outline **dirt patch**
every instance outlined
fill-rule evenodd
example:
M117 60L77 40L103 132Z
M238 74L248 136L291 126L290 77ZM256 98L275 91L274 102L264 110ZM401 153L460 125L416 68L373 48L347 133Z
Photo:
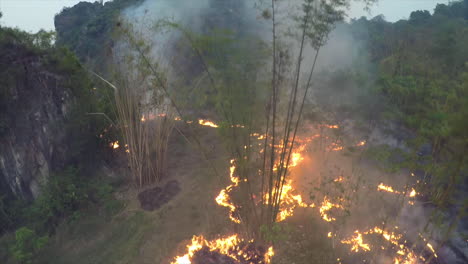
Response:
M171 180L163 187L155 187L144 191L138 194L138 199L140 203L142 209L148 211L153 211L160 208L160 207L168 202L179 193L181 189L177 180Z

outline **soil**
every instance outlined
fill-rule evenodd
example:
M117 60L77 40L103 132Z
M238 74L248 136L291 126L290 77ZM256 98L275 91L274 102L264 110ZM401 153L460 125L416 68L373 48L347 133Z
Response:
M148 211L153 211L159 209L163 205L167 203L178 194L181 190L178 181L174 180L170 180L172 181L167 182L165 186L161 188L159 187L155 187L144 191L138 194L138 199L140 203L142 209Z

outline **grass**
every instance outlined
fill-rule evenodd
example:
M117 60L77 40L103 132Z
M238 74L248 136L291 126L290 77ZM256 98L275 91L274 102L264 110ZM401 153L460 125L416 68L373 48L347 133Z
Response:
M172 146L172 153L169 157L168 180L178 179L182 190L175 198L158 210L151 212L143 211L139 206L137 195L141 190L136 188L123 185L113 194L120 199L113 198L106 200L98 206L82 211L70 220L61 224L51 238L50 242L34 263L74 264L125 263L169 263L174 256L181 254L185 251L186 242L191 239L193 235L204 235L211 238L229 233L232 229L225 208L220 207L215 203L214 198L222 187L218 179L196 151L189 151L191 147L181 142L175 142ZM226 178L228 174L227 167L228 161L222 155L218 155L213 161L218 168L225 168ZM0 261L2 256L0 251Z
M143 212L135 212L131 215L114 219L109 223L105 217L101 217L97 215L86 217L70 226L61 226L49 246L38 259L38 263L48 263L52 260L57 263L133 263L132 258L136 257L139 253L139 249L144 241L144 239L153 224L149 221L152 219Z

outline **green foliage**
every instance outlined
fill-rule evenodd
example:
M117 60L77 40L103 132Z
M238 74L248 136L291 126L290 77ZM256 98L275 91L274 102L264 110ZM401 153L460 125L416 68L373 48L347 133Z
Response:
M77 210L89 203L89 195L90 187L88 182L82 178L77 169L70 167L60 173L52 174L48 179L41 189L42 193L25 212L25 216L29 223L36 227L37 230L52 230L59 222L63 218L70 215Z
M276 243L284 241L288 239L292 232L292 226L282 223L274 223L270 225L262 225L260 228L261 237L266 241L272 243Z
M57 44L60 46L65 46L72 50L79 58L81 62L85 62L95 70L104 71L109 56L108 51L112 45L112 33L118 23L118 19L121 11L127 7L142 2L142 0L116 0L107 2L103 5L97 2L93 3L85 2L81 2L70 8L64 8L60 13L55 16L55 22L57 34Z
M426 192L439 204L449 203L452 196L456 196L456 185L463 181L467 165L468 135L464 131L468 130L467 122L461 120L468 120L467 88L468 56L468 22L467 18L468 5L466 1L457 1L448 5L438 4L432 17L428 12L420 11L413 12L408 21L402 21L392 24L380 19L367 20L361 19L354 22L350 26L356 36L364 40L369 52L369 57L378 68L377 92L380 96L381 117L410 129L417 138L406 140L410 149L403 162L396 162L389 156L395 156L386 149L370 150L370 156L386 161L384 167L397 169L398 167L417 168L424 170L430 177L431 183L429 187L424 186ZM425 153L426 157L419 157L419 148L424 144L431 144L431 153Z
M26 227L20 227L15 233L15 242L11 249L11 254L15 259L21 263L28 264L33 263L34 258L37 253L47 244L48 240L48 236L38 236L35 231L30 229Z

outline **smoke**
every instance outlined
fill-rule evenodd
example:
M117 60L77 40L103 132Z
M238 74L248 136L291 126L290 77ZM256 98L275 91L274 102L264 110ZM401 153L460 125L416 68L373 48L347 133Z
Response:
M212 30L218 29L223 30L228 30L237 36L249 35L253 35L264 31L264 25L258 15L256 0L199 0L195 1L179 0L147 0L139 5L127 8L122 15L123 19L133 26L135 30L145 38L152 46L152 53L157 60L168 65L173 64L174 57L187 55L187 51L181 51L179 45L180 40L184 37L180 29L198 34L210 34ZM178 25L179 29L169 29L155 30L155 25L161 21L169 21Z
M329 151L325 153L321 151L311 151L306 163L293 179L305 186L302 193L310 193L310 186L323 188L322 184L342 176L348 181L344 183L353 201L349 209L351 214L338 230L332 230L342 236L351 234L357 229L365 231L376 226L382 226L383 219L392 224L391 229L398 225L401 230L406 230L405 238L417 244L419 234L426 228L424 220L428 218L427 211L418 204L409 206L405 197L402 205L401 196L377 191L378 183L385 182L401 191L407 188L409 173L390 174L381 172L377 167L364 159ZM215 28L229 29L237 36L254 35L269 43L271 42L271 26L262 16L262 7L254 0L147 0L140 5L128 8L123 13L123 18L128 22L151 43L153 56L170 70L170 78L175 79L179 78L180 69L197 73L201 69L193 69L194 63L187 60L195 60L186 50L177 45L183 37L182 32L175 30L167 32L155 32L153 26L159 20L168 19L195 33L208 34ZM329 121L352 124L343 126L344 134L340 136L346 147L355 145L359 142L368 138L371 131L362 131L354 127L355 120L347 113L365 112L369 114L376 114L380 102L370 91L375 77L367 57L365 42L354 37L348 24L340 24L330 35L327 43L320 51L317 71L313 80L313 91L310 99L323 113L327 113ZM284 1L279 16L280 20L291 15L298 10L297 1ZM309 73L316 51L309 47L305 51L304 58L303 73ZM294 62L298 55L297 40L292 37L287 37L284 42ZM279 28L283 35L296 24L293 20L285 19ZM392 258L383 254L376 258L377 263L390 263ZM323 189L323 193L333 193L332 183ZM335 132L330 132L330 138L337 139Z

